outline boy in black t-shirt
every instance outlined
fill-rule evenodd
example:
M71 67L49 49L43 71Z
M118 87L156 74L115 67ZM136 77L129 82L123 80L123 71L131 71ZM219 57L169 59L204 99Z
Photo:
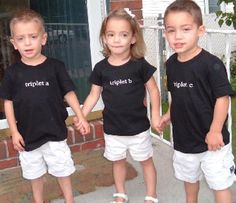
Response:
M176 52L166 61L168 88L171 94L171 103L168 112L162 116L160 123L160 128L162 128L171 121L173 126L174 150L173 164L176 177L184 182L187 203L197 203L199 188L199 181L202 175L204 175L209 186L214 192L215 198L217 203L232 203L232 195L229 188L233 184L235 164L234 164L229 135L226 127L227 113L229 105L229 97L232 93L231 87L229 83L224 65L217 57L209 53L198 46L198 40L204 33L204 27L202 24L202 17L200 8L194 1L184 0L174 1L174 2L166 8L164 18L165 34L170 46Z
M87 134L90 128L81 111L79 102L74 91L75 88L65 69L64 64L58 60L46 57L41 52L42 46L46 44L47 36L44 27L44 23L42 17L34 11L26 9L18 12L13 17L10 22L11 38L11 42L16 50L18 50L21 56L21 60L9 67L6 71L1 88L1 96L4 100L5 113L9 126L15 150L19 151L19 156L24 178L31 180L34 200L37 203L43 203L43 176L47 171L51 174L57 177L65 199L66 203L73 203L73 197L70 176L75 170L70 150L66 142L67 132L65 121L68 115L64 105L64 99L72 108L75 113L78 127L83 134Z

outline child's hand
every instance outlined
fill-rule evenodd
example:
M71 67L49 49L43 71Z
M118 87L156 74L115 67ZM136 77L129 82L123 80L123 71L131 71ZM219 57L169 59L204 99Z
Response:
M12 134L12 140L13 146L16 151L24 151L25 144L23 138L19 132Z
M161 131L162 133L166 127L166 126L170 124L170 116L167 114L163 114L165 115L161 116L159 124L159 128Z
M160 121L160 117L159 116L157 117L152 117L151 122L151 127L154 129L160 134L162 133L162 131L159 125Z
M208 146L208 150L210 151L214 151L219 150L225 145L223 141L223 137L221 132L215 132L209 131L206 136L205 141L206 142Z
M79 120L78 117L74 117L73 119L74 121L74 125L76 129L76 130L81 131L79 132L83 135L90 133L90 127L87 121L85 120Z

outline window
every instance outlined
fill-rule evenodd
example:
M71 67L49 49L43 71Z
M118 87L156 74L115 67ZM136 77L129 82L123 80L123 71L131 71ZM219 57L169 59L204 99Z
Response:
M215 12L220 10L220 8L217 3L218 3L218 0L209 0L209 13L215 13Z

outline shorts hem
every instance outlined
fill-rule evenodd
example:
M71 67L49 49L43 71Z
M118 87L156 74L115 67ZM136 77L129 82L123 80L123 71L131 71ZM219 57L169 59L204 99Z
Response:
M184 179L184 178L179 176L175 174L175 178L181 181L189 183L198 183L196 182L201 181L202 178L201 178L197 180Z
M132 157L133 159L134 160L140 162L145 161L153 157L153 154L152 154L148 156L147 156L144 158L139 158L141 157L137 158Z
M45 175L47 172L46 171L44 172L39 175L35 175L35 174L31 176L29 175L23 175L23 178L29 180L33 180L41 177Z
M67 171L62 174L60 173L56 173L48 172L49 174L53 176L58 178L63 177L67 177L73 174L76 170L74 167L73 169L71 169Z
M208 184L209 188L211 188L211 189L216 191L225 190L231 187L234 183L233 179L232 182L226 185L225 184L222 188L222 185L218 186L220 187L214 186L213 187Z
M119 161L127 158L125 157L127 156L117 158L111 157L105 154L103 155L107 160L112 161Z

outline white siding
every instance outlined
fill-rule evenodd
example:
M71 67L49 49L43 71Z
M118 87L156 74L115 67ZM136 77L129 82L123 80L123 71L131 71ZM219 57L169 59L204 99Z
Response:
M163 15L165 10L169 4L173 2L173 0L143 0L143 18L150 17L158 16L158 14L162 14ZM195 1L201 8L203 13L205 13L204 0L195 0Z

